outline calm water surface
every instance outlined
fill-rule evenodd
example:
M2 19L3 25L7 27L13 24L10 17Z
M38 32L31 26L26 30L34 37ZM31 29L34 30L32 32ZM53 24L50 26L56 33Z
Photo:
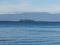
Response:
M28 26L21 26L23 27L19 26L12 26L8 27L6 24L4 27L0 24L1 25L0 28L0 45L60 45L60 25L55 26L54 24L54 26L50 25L46 26L46 25L37 26L39 25L34 26L30 25L32 26L26 25Z

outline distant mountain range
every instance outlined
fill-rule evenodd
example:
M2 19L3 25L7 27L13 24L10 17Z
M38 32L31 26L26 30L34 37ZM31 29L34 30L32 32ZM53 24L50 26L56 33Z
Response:
M60 13L56 14L52 14L47 12L24 12L26 13L14 14L0 14L0 21L20 21L21 19L27 21L25 19L38 21L56 21L60 22Z

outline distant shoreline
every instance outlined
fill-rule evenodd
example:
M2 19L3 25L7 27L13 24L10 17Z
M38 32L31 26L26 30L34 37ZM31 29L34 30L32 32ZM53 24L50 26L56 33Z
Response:
M26 22L24 23L29 22L27 23L32 22L37 22L35 23L44 22L50 22L54 23L55 22L60 23L60 21L33 21L35 20L31 21L32 20L28 21L0 21L1 22L22 22L22 23Z

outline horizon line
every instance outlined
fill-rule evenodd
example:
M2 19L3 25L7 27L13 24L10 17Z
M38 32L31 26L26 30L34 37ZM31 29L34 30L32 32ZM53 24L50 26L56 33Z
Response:
M55 13L47 12L21 12L19 13L0 13L1 14L18 14L29 13L43 13L54 14L60 14L60 12Z

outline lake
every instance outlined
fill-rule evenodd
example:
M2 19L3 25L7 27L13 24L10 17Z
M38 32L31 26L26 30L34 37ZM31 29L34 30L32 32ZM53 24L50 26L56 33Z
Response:
M16 23L0 23L0 45L60 45L60 23L43 23L45 22L38 24L33 23L35 24L32 24L28 23L30 24L26 24L24 23L25 24L19 23L20 24Z

